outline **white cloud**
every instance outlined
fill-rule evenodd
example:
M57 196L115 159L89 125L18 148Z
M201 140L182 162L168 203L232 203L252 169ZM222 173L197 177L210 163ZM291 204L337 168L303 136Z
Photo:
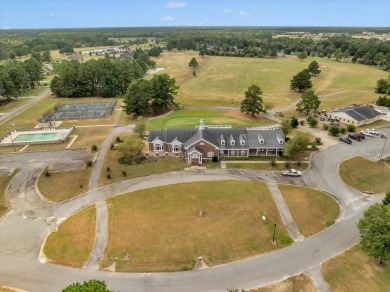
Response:
M186 3L182 2L181 3L177 2L168 2L166 5L166 7L173 9L177 9L186 7Z
M251 13L244 12L246 11L241 11L239 14L239 18L243 19L251 15L249 14Z
M8 30L6 29L11 29L11 27L4 27L1 29Z
M50 13L48 16L48 17L53 18L55 17L55 14L54 13Z
M161 20L164 21L175 21L175 18L174 18L170 16L164 16L166 17L162 17Z
M223 8L222 13L229 13L232 11L229 9L224 9Z
M195 25L199 26L203 26L203 24L204 23L200 22Z

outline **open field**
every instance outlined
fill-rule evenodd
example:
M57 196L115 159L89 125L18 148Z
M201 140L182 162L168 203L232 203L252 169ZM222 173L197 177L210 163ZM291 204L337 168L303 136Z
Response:
M342 162L339 166L339 174L340 176L346 184L360 191L365 192L384 193L390 190L390 180L388 179L390 176L390 168L381 162L373 162L369 160L362 157L354 157Z
M291 78L300 71L308 66L311 61L315 59L319 62L322 71L320 75L312 78L314 89L322 101L321 109L329 110L333 107L347 106L352 103L373 102L377 99L378 95L374 93L374 88L378 79L387 77L387 73L373 67L357 64L338 62L324 58L309 58L303 62L295 58L258 59L254 58L242 58L207 56L203 58L198 56L197 52L187 52L165 53L155 59L158 66L168 67L162 72L168 74L175 78L180 87L177 100L184 105L212 105L239 106L248 87L254 83L262 88L264 101L270 101L277 107L286 106L298 100L301 94L289 90ZM192 69L188 66L188 62L194 56L198 59L199 65L196 77L192 76Z
M38 180L38 188L44 197L51 201L55 202L65 200L76 196L88 190L88 185L90 177L92 171L92 167L87 167L83 170L71 171L59 172L49 171L50 176L47 176L44 171Z
M30 99L26 98L16 98L18 99L13 99L8 103L4 105L0 105L0 113L5 113L15 108L28 101Z
M193 128L199 125L200 119L203 118L205 125L230 125L233 127L240 127L261 126L274 125L275 122L262 117L253 118L249 115L246 115L238 111L209 110L178 110L169 115L160 117L147 122L147 130L174 128Z
M95 206L90 206L69 218L60 225L57 232L52 232L47 239L44 246L44 252L47 258L53 263L75 267L83 267L92 251L95 237L95 231L96 211Z
M368 256L363 253L359 244L357 244L343 253L333 258L322 264L321 271L324 279L327 284L329 291L361 292L370 291L389 291L390 283L390 266L388 263L387 267L379 267L373 258Z
M317 290L310 278L310 277L303 273L296 276L291 277L283 281L275 283L265 286L261 288L249 290L249 292L316 292Z
M164 159L166 158L160 158L156 160L145 161L140 164L125 165L118 162L118 160L122 155L119 151L113 150L108 150L104 160L104 163L99 181L99 185L103 185L127 179L155 174L164 173L174 171L180 171L185 169L188 165L184 159L174 158ZM126 176L123 175L122 171L126 171ZM106 177L109 173L110 179ZM108 173L107 168L111 169Z
M221 181L181 184L148 189L118 196L108 200L109 218L109 237L101 267L105 266L115 257L119 258L116 265L117 271L130 271L134 272L188 270L192 269L198 257L202 256L213 265L225 263L267 252L287 246L292 242L283 227L278 228L276 233L277 245L271 243L274 223L283 226L278 211L269 191L265 184L256 182ZM268 219L266 223L260 221L261 215L266 215ZM128 259L127 253L132 254Z
M16 174L17 174L18 170L15 170L11 175L3 177L4 176L0 176L0 217L4 215L8 210L8 209L6 206L6 201L5 203L6 198L5 193L6 195L6 189L8 184Z
M297 226L302 235L308 237L317 233L334 224L340 212L340 208L337 202L330 196L320 191L308 188L289 185L284 185L280 184L279 188Z

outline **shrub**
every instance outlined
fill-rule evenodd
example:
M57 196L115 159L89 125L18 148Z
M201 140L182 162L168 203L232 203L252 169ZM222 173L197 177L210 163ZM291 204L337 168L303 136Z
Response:
M48 177L52 176L51 175L51 174L47 169L45 172L45 176Z
M134 162L133 161L130 157L120 157L118 160L118 162L121 164L125 164L130 165Z
M341 127L340 130L341 133L344 134L346 133L346 128L345 127Z
M321 138L320 137L316 137L315 140L317 145L321 145Z
M290 123L292 128L297 128L299 123L298 119L295 117L291 117L291 119Z
M93 165L93 161L92 160L88 160L87 162L86 160L86 166L91 167Z
M300 123L299 124L302 126L306 123L304 122L306 121L302 120L298 122Z
M113 144L110 144L110 150L115 150L115 144L111 143Z
M327 124L323 124L323 129L327 131L329 127L329 125Z
M301 161L298 161L297 164L297 166L301 166Z
M83 188L83 184L79 184L79 187L82 188Z
M123 140L119 137L121 136L117 136L116 138L116 142L119 143L123 142Z
M97 145L93 144L91 147L92 152L93 151L96 151L97 149Z
M288 161L285 162L285 167L288 168L290 168L290 162Z
M141 164L146 158L147 157L141 156L134 159L134 160L136 164Z
M110 172L110 167L108 167L106 168L107 172Z
M127 174L126 170L122 170L122 174L123 176L127 176Z
M111 174L108 173L106 177L108 178L106 179L111 179Z
M334 136L338 136L338 135L340 132L340 128L337 126L329 126L328 129L330 135Z
M308 122L311 127L316 127L318 123L317 119L316 119L312 116L310 115L307 119Z
M271 160L271 164L274 168L276 166L276 162L275 159L273 159Z
M347 126L347 131L350 132L355 132L356 130L356 126L350 124L348 125Z
M212 158L212 162L216 162L214 163L218 162L218 157L217 156L213 156Z

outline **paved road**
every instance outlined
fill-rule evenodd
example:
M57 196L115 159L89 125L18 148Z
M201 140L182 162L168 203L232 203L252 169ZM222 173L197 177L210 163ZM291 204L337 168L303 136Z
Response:
M52 93L50 89L47 89L36 97L31 99L28 101L15 108L8 112L2 115L0 115L0 123L4 122L30 107L34 104L38 102Z
M301 273L319 265L326 260L338 254L356 242L359 237L356 224L365 209L370 205L381 200L381 196L366 196L345 186L337 175L337 166L340 161L355 154L365 155L370 158L379 158L385 139L376 138L350 145L340 144L335 145L315 154L311 167L302 178L287 178L267 172L231 170L215 170L195 172L179 172L129 180L94 189L74 199L54 204L48 203L37 199L33 186L36 175L43 166L55 162L58 157L67 158L63 163L78 162L82 159L87 159L85 153L52 151L43 154L35 161L31 153L0 155L0 168L20 165L26 170L18 174L10 189L12 210L8 215L0 220L0 283L32 291L57 291L75 281L82 281L92 278L105 280L110 288L116 291L226 291L226 288L250 288L281 280L289 276ZM342 207L342 214L336 224L322 232L281 250L264 255L199 271L168 273L110 273L85 269L77 269L38 262L42 240L63 220L80 209L118 194L141 189L180 182L230 180L234 179L267 181L300 184L318 188L328 192L338 200ZM390 142L385 149L385 155L390 155Z

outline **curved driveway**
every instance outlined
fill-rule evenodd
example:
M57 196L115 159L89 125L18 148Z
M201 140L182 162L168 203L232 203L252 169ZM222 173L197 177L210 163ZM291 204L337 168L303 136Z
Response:
M0 155L0 167L22 167L22 170L16 177L10 188L11 212L0 220L0 283L32 291L58 291L73 282L82 281L93 278L105 280L109 288L116 291L226 291L226 288L251 288L274 282L305 271L340 253L357 241L359 237L356 224L362 213L372 203L380 201L381 196L366 196L345 186L337 175L337 166L340 161L352 155L363 155L373 159L378 159L384 143L383 139L375 138L359 143L355 142L351 145L338 144L315 154L311 168L299 179L281 177L277 174L242 170L216 170L193 172L179 172L129 180L94 189L78 197L68 201L54 204L40 200L33 188L35 177L44 166L52 163L60 158L66 158L62 163L76 164L87 158L87 153L80 151L58 151L46 152L34 162L34 154L14 154ZM42 263L38 260L42 241L57 224L82 208L120 193L156 186L181 182L228 179L270 181L300 184L321 189L331 194L341 203L342 215L336 224L320 233L281 250L232 263L213 267L205 270L169 273L114 273L72 268ZM385 155L390 155L390 142L385 148ZM389 137L390 129L386 129Z

